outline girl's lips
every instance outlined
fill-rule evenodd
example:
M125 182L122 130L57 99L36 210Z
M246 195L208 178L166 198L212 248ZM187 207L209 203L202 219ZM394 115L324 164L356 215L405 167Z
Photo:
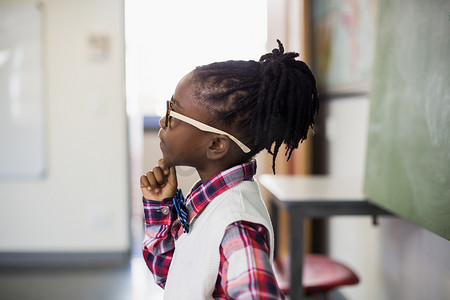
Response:
M165 144L165 143L161 135L162 130L161 128L158 132L158 136L160 140L160 145Z
M165 147L165 144L163 140L160 140L160 147L161 151L164 151Z

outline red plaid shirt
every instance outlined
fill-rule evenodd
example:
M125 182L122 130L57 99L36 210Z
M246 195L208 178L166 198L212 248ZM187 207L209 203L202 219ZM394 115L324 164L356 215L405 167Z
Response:
M220 262L219 271L213 296L214 299L284 299L283 295L279 289L270 262L269 238L267 229L262 225L244 221L240 221L230 224L227 228L220 246ZM143 245L143 252L147 265L154 276L156 283L164 288L174 249L174 241L179 235L184 234L180 229L180 224L173 208L172 199L166 199L161 202L143 199L146 230L146 235ZM256 171L256 161L252 161L221 172L203 184L197 183L187 197L186 202L190 220L195 217L217 196L221 193L242 181L251 179ZM240 257L238 261L245 261L248 263L232 264L236 257ZM229 273L241 275L234 278L227 277Z

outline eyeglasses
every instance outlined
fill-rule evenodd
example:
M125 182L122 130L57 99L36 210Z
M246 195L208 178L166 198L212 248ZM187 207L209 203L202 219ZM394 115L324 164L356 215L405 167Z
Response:
M165 127L168 127L170 117L176 118L193 126L197 128L202 131L214 133L224 135L228 137L239 146L244 153L248 153L252 150L245 145L236 138L230 134L215 128L193 119L183 115L174 111L173 110L173 99L169 100L171 101L167 101L167 108L165 120Z

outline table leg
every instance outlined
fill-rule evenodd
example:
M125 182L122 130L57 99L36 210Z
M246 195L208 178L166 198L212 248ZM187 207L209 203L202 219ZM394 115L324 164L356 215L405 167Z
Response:
M290 223L290 243L289 247L290 253L290 296L291 300L298 300L302 299L303 295L302 275L303 267L303 224L304 218L299 216L293 211L289 211Z

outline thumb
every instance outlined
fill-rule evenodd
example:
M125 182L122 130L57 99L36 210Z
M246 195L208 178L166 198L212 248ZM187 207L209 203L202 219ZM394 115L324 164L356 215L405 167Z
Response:
M176 171L175 167L171 167L169 170L169 173L167 179L167 183L172 186L175 187L179 186L178 185L177 180Z

